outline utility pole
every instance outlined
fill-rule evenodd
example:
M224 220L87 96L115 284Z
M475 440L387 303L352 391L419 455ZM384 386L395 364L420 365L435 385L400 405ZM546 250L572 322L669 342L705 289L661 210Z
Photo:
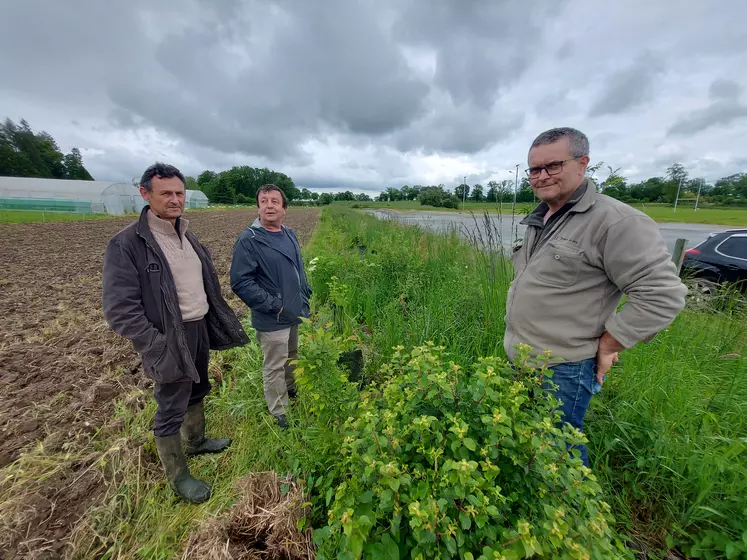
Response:
M694 210L697 211L698 207L699 199L701 192L702 187L704 182L705 182L705 179L701 179L699 182L698 190L696 198L695 206Z
M515 175L514 193L513 200L513 205L512 212L515 214L518 186L518 176L519 164L516 164Z
M679 183L675 201L674 206L674 210L672 211L676 212L680 191L684 177L681 177Z
M463 212L465 208L466 196L466 189L467 191L466 184L466 176L464 176L463 187Z

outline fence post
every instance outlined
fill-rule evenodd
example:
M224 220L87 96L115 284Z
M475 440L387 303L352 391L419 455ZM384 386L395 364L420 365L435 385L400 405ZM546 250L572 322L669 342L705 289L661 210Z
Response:
M672 260L676 266L678 274L681 270L682 265L686 249L687 239L682 238L678 238L676 242L672 256Z

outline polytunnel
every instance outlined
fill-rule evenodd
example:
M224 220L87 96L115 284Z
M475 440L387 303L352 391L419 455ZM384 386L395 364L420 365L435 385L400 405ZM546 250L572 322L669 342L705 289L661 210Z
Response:
M198 209L207 208L209 203L208 197L201 191L197 190L191 190L187 189L185 196L185 208L190 209Z
M93 213L105 213L116 215L138 212L144 205L138 189L130 184L101 181L50 179L19 177L0 177L0 208L11 210L30 210L56 212Z

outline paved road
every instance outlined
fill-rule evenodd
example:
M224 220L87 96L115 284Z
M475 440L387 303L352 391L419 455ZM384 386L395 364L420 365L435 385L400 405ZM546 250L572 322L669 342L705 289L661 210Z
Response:
M382 210L370 210L368 211L380 219L395 219L401 222L419 226L438 231L447 231L454 230L464 237L484 236L486 232L486 227L482 216L473 216L468 213L444 212L409 211L405 212ZM728 226L673 223L660 223L659 227L671 253L678 238L684 238L688 240L687 247L693 247L706 239L709 233L728 230ZM525 216L517 215L512 218L511 214L499 216L491 215L492 229L505 247L511 247L511 241L517 237L523 237L525 227L518 224Z

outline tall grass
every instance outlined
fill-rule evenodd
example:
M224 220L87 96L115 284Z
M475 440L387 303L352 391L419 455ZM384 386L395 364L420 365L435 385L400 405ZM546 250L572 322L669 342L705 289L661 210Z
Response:
M722 312L685 312L651 343L623 353L622 363L613 369L601 394L593 399L586 421L593 469L600 476L623 527L642 547L654 550L676 545L690 554L706 557L747 552L747 314L738 306L721 306ZM340 209L326 210L312 250L322 263L312 276L320 300L330 298L329 286L344 286L342 301L334 302L348 313L347 320L366 324L374 351L384 354L397 343L410 347L428 340L444 345L457 361L465 362L481 355L502 355L506 291L513 272L502 251L497 231L485 216L481 237L473 237L468 247L453 233L440 236L395 223L381 222Z

